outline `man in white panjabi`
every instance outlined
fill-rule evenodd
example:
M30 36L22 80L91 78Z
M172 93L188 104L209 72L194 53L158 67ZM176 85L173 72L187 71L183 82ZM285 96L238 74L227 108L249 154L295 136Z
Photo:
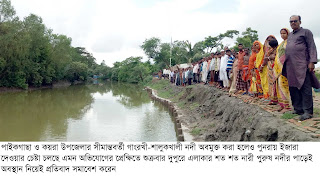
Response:
M224 55L221 57L220 66L219 76L221 81L223 81L223 86L224 88L228 88L229 86L229 82L226 69L227 67L228 57L227 55L223 53Z
M207 62L207 58L205 58L204 62L203 60L202 73L202 82L206 83L207 81L208 70L207 69L208 63Z

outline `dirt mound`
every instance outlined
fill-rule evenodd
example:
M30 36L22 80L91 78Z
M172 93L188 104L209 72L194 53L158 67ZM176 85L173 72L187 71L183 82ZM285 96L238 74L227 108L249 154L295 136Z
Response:
M257 105L247 104L242 100L235 97L231 97L226 93L217 88L206 85L199 84L186 87L178 87L170 84L171 89L169 90L167 85L164 89L158 89L161 96L161 90L172 92L170 100L176 103L179 108L180 119L182 123L189 127L190 131L189 131L194 137L194 141L320 141L320 139L315 137L314 134L302 131L298 129L286 119L282 119L264 110Z

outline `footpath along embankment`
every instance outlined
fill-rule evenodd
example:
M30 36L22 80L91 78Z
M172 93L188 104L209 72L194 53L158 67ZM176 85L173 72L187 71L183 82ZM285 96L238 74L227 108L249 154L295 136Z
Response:
M153 92L162 99L166 99L173 105L167 105L174 116L181 124L182 132L177 134L185 141L273 141L320 141L320 134L316 127L319 123L320 119L317 118L299 123L294 119L282 119L279 115L268 112L264 107L258 104L251 104L240 98L235 96L230 97L228 93L209 85L198 84L185 87L172 85L168 80L163 80L155 79L147 86L155 91ZM311 128L316 130L307 130Z

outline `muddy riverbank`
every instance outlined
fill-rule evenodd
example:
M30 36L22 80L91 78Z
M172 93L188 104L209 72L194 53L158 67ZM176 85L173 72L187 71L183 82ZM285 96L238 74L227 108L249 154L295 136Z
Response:
M178 119L183 125L187 127L187 131L193 136L193 141L320 141L318 134L305 130L301 130L299 129L287 119L281 119L280 117L265 110L260 105L248 104L243 101L243 100L233 96L229 97L228 93L211 86L198 84L185 87L178 87L171 84L166 80L158 80L154 79L150 85L151 88L155 89L160 97L168 99L174 103L178 108L177 112L179 117Z

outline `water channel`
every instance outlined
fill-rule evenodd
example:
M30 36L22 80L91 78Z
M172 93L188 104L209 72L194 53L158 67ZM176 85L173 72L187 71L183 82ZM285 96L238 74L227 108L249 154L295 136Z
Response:
M0 141L89 141L93 142L97 141L112 142L121 141L125 142L130 141L140 142L145 141L177 141L176 133L172 119L167 108L160 104L151 100L146 92L141 86L130 84L122 84L109 82L97 85L77 85L64 88L54 89L48 89L33 91L0 93Z

